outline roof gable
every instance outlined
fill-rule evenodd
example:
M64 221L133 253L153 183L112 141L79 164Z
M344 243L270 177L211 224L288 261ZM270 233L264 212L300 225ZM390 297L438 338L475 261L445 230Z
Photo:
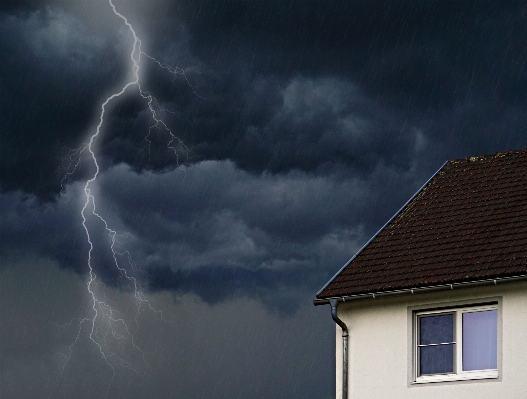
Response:
M318 299L387 291L510 276L527 273L527 149L448 162L424 187L340 272L317 296Z

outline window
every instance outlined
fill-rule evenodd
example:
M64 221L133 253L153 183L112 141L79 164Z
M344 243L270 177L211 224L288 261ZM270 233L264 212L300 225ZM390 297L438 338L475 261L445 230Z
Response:
M414 313L415 371L414 383L491 378L498 378L498 357L497 353L498 339L498 309L496 304L489 305L437 310L419 311Z

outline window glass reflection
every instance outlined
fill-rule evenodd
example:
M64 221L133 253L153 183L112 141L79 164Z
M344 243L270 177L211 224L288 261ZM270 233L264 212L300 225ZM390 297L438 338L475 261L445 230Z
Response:
M420 344L423 345L454 342L453 335L454 314L441 314L443 315L426 316L420 317Z
M462 314L463 334L463 347L463 371L478 370L497 369L497 310L489 310L487 311L467 312Z
M419 348L420 352L420 374L423 375L429 374L452 373L453 371L453 362L454 344L446 344L448 345L427 346Z

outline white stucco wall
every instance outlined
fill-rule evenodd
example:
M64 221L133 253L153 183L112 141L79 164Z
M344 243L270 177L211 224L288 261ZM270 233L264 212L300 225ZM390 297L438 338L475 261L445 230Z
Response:
M527 281L516 283L503 283L493 286L458 289L432 293L358 300L339 304L338 315L349 327L349 399L405 398L452 399L456 398L471 399L494 399L498 398L517 399L527 399ZM444 303L477 303L486 298L499 299L498 346L498 359L499 379L431 383L427 384L413 384L412 327L412 310L417 306ZM342 381L342 340L340 327L336 326L336 398L341 399Z

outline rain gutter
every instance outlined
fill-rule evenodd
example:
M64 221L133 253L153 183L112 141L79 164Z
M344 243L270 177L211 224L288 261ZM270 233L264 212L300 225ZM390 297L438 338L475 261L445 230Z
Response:
M360 294L349 295L320 299L315 299L313 302L315 306L330 304L334 301L341 302L345 302L362 299L374 299L387 296L392 296L406 294L414 294L437 291L450 290L461 288L466 288L478 286L495 285L499 282L512 282L516 281L527 280L527 274L523 274L509 277L500 277L462 282L448 284L443 284L403 289L387 291L383 291Z

